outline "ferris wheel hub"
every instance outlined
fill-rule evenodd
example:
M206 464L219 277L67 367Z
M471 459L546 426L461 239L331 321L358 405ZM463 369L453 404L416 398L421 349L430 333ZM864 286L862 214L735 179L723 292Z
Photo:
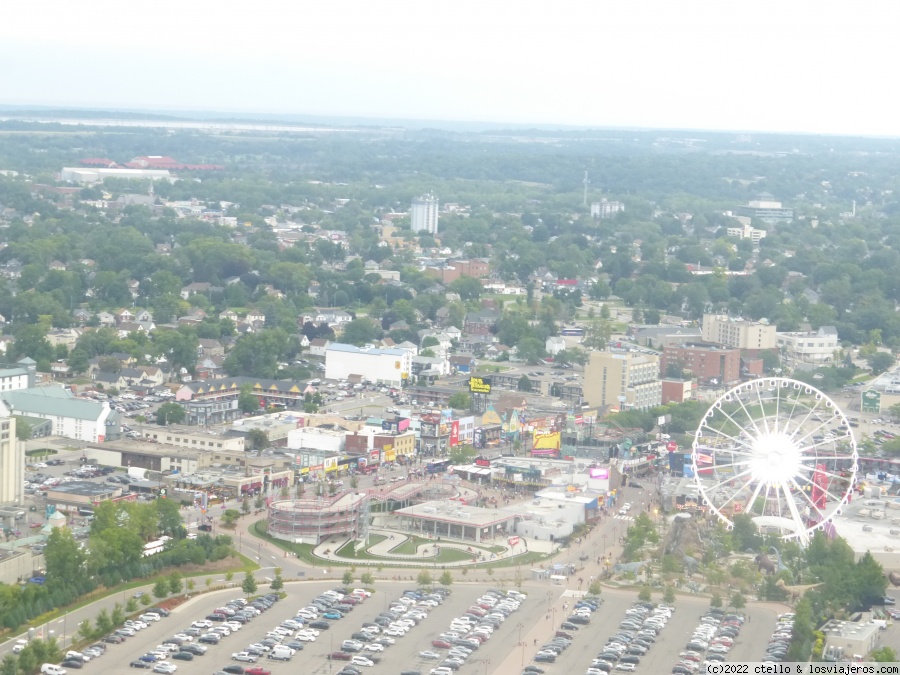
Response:
M801 469L801 449L788 434L781 432L762 432L750 442L753 455L750 461L751 474L752 478L770 485L785 483Z

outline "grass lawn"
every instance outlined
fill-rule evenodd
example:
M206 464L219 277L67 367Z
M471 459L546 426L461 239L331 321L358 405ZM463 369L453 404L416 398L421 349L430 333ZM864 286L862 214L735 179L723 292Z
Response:
M400 555L415 555L419 546L432 543L431 540L414 535L410 535L408 539L398 545L390 550L389 553Z
M363 549L354 550L353 540L340 547L335 553L338 557L346 559L349 561L380 561L385 559L371 554L367 550ZM378 543L387 538L383 535L370 535L369 542L370 546Z

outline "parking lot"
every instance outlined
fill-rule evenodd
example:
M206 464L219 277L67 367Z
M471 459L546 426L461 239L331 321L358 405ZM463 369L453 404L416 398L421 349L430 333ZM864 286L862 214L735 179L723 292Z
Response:
M575 604L573 598L561 595L561 589L531 589L524 587L529 597L456 672L505 675L520 672L522 665L528 665L543 642L549 640L564 617L563 602ZM327 659L329 653L340 650L341 643L388 608L389 604L415 585L410 582L386 582L377 582L375 594L341 619L332 621L330 630L323 630L314 642L306 642L304 649L287 662L261 659L255 664L277 675L295 673L300 665L303 673L337 674L347 662ZM419 670L425 675L438 663L418 657L420 651L431 650L444 654L447 649L435 649L430 643L449 628L452 619L463 614L490 585L462 583L451 587L452 593L443 604L431 610L426 618L380 653L381 662L359 670L374 675L398 675L405 670ZM206 654L191 661L175 661L180 675L209 675L234 662L230 655L264 639L267 632L291 617L317 595L337 585L333 582L289 584L286 588L288 597L215 645L210 645ZM110 644L106 655L85 665L81 673L118 674L131 662L232 599L242 596L238 588L202 595L175 609L171 616L149 626L121 644ZM610 635L618 631L618 624L635 599L633 591L604 591L605 602L594 614L591 623L575 633L573 643L554 663L538 663L548 675L584 673ZM709 602L702 598L678 598L674 616L635 671L651 674L670 672ZM772 631L778 610L766 607L744 610L750 616L727 659L728 661L757 660Z

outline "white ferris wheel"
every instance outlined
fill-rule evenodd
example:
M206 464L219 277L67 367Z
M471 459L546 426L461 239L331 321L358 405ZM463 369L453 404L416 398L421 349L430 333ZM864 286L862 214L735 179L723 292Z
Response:
M848 502L856 478L858 454L855 439L848 421L834 401L813 386L791 379L778 377L758 379L736 386L718 398L706 412L695 434L691 458L694 479L704 507L732 529L734 516L742 513L750 516L761 531L777 533L783 538L806 545L816 529L829 530L844 504Z

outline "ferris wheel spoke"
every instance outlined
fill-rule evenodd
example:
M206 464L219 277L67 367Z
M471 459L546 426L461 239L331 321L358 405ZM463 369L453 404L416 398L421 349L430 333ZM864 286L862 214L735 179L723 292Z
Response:
M714 464L710 466L716 471L721 469L725 469L731 467L738 467L745 466L750 463L749 458L748 460L739 462L735 462L726 464Z
M730 497L720 504L716 504L716 509L719 510L723 509L730 503L736 499L750 484L749 482L741 485L738 489L734 491Z
M757 424L756 419L750 413L747 409L742 398L739 396L735 396L736 401L746 416L755 431L757 436L761 435L762 432ZM765 418L765 416L763 413L762 417ZM764 409L760 411L764 413Z
M800 534L801 530L805 531L806 527L801 514L800 514L794 499L787 484L783 483L781 485L791 517L795 524L797 534ZM791 477L791 482L794 482Z
M730 482L739 478L743 476L751 473L752 469L748 469L729 477L722 481L708 488L707 493L708 494L720 488Z
M744 509L749 512L754 512L754 507L761 491L764 485L768 485L769 484L762 481L758 481L756 487L751 496ZM764 515L765 509L765 502L762 507L762 513L759 515Z
M765 404L763 403L763 399L761 395L761 387L756 387L756 395L757 403L761 411L765 412ZM766 434L772 431L769 427L768 416L763 415L763 421ZM778 410L777 397L776 397L776 413L775 422L777 422L777 414Z
M730 440L737 446L747 448L748 451L752 451L752 447L749 442L720 430L713 429L709 429L714 431L719 438L724 438ZM736 421L726 413L722 413L732 421L735 426L738 426Z
M825 512L816 505L811 498L804 490L799 490L804 498L809 504L811 509L820 516L824 519L825 517Z

